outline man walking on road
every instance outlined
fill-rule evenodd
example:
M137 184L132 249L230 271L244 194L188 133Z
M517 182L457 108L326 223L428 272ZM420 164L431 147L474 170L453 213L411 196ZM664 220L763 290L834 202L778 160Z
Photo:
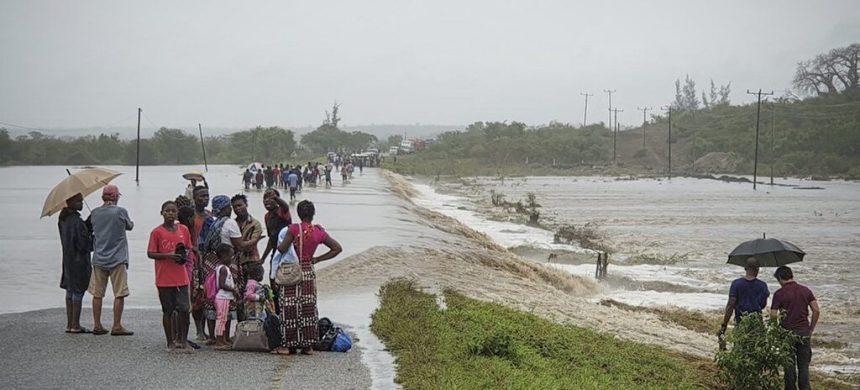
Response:
M129 258L126 231L132 230L133 224L124 208L117 206L118 201L121 194L115 185L109 185L103 188L102 198L105 204L91 211L91 219L94 235L94 252L92 258L92 276L88 290L93 297L94 334L100 335L108 332L101 323L101 317L102 305L109 278L114 295L113 314L113 323L110 333L114 335L132 335L133 333L123 327L121 321L124 304L124 300L129 294L127 279L127 271Z
M745 269L745 277L736 279L732 282L729 293L729 298L725 310L724 318L718 335L724 335L729 321L734 313L735 320L735 324L738 324L744 315L752 313L760 313L765 309L769 292L767 285L764 281L757 279L759 272L759 263L755 257L749 257L746 262Z
M782 323L783 328L790 330L800 337L799 341L795 344L795 356L791 366L785 368L784 377L785 389L799 389L803 390L810 389L809 374L809 367L811 360L811 347L810 340L818 321L820 314L820 310L815 297L810 289L794 281L792 269L786 266L780 266L774 274L781 287L774 295L771 307L771 316L777 316L781 313L785 313ZM808 318L810 308L812 312L811 323Z

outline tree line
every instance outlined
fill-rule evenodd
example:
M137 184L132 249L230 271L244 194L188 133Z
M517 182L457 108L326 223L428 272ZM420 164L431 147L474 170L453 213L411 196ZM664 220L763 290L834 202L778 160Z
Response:
M301 144L297 144L294 131L278 127L258 127L225 135L205 137L204 141L207 161L214 164L243 164L254 161L271 162L283 161L301 153L322 154L328 152L350 153L362 151L377 142L377 138L370 134L358 131L347 132L337 128L340 119L338 115L339 105L335 103L331 112L326 111L326 118L321 126L309 133L302 135ZM76 137L57 137L34 131L12 138L6 128L0 128L0 165L134 165L137 160L138 141L120 138L118 133L91 135ZM177 165L198 164L203 162L203 150L199 137L179 129L162 127L149 138L142 138L140 142L140 164L145 165Z
M7 165L135 165L137 158L137 140L121 139L118 133L68 137L55 137L35 131L12 138L4 127L0 132L0 164ZM281 161L293 155L298 149L293 132L279 127L258 127L226 135L204 137L207 160L211 163L247 163L251 161ZM142 138L140 144L140 163L144 165L173 165L196 164L203 162L203 153L199 137L179 129L162 127L149 138Z

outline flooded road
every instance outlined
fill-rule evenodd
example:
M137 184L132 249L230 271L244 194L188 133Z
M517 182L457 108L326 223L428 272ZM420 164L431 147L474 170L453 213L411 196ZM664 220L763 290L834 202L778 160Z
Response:
M38 219L44 199L51 187L66 175L63 167L0 167L0 202L3 206L7 222L0 227L0 314L63 306L63 293L59 288L61 253L55 216ZM372 247L402 245L431 246L441 238L441 233L422 224L409 209L406 202L390 193L388 182L375 169L365 169L363 174L355 173L353 180L345 185L338 181L331 187L305 188L297 200L309 199L315 203L317 212L314 222L321 225L342 244L344 251L338 258L317 265L318 272ZM129 280L130 296L125 300L128 308L160 308L154 281L154 268L151 260L146 257L146 247L151 230L163 221L159 213L162 202L183 193L186 182L180 177L183 172L198 171L200 167L182 166L141 167L139 187L134 181L134 167L116 166L111 168L124 173L112 183L118 185L122 194L119 204L127 209L136 227L128 233L130 257ZM347 326L358 337L364 363L370 370L375 388L395 388L393 357L384 350L384 346L370 331L370 313L376 308L378 285L367 284L345 287L326 285L324 279L319 281L319 314ZM240 168L231 166L212 166L207 174L211 196L225 194L230 196L243 192ZM262 222L264 211L261 191L250 190L247 194L250 214ZM86 198L90 207L100 206L100 191ZM109 293L104 306L110 308L112 300ZM90 297L87 293L84 306L89 307ZM89 212L85 206L82 214L85 219ZM91 322L91 318L82 318L84 325ZM290 211L295 219L295 209L293 204Z

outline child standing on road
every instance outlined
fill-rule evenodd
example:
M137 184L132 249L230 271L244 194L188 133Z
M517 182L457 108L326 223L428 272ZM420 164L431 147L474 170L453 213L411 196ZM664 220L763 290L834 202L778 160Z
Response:
M230 346L227 342L225 332L227 332L226 326L230 308L230 303L238 297L241 296L241 292L236 288L229 266L233 260L234 255L233 246L223 243L217 247L216 252L219 262L215 269L217 281L218 291L216 295L214 304L216 312L216 320L214 332L216 338L216 342L213 348L217 350L229 350Z
M147 256L155 261L155 281L163 314L163 327L167 342L168 351L192 352L187 343L187 336L190 320L189 316L190 306L188 286L189 282L185 264L187 260L186 255L182 249L177 252L177 247L192 248L189 229L181 224L176 224L177 208L174 201L166 201L161 208L161 214L163 218L163 224L156 227L151 233L147 250Z

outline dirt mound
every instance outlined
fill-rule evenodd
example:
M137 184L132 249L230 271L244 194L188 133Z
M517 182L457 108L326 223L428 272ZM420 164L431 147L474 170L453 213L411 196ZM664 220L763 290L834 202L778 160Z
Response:
M717 152L711 152L693 162L692 168L694 172L705 173L713 173L736 172L743 160L733 153Z

